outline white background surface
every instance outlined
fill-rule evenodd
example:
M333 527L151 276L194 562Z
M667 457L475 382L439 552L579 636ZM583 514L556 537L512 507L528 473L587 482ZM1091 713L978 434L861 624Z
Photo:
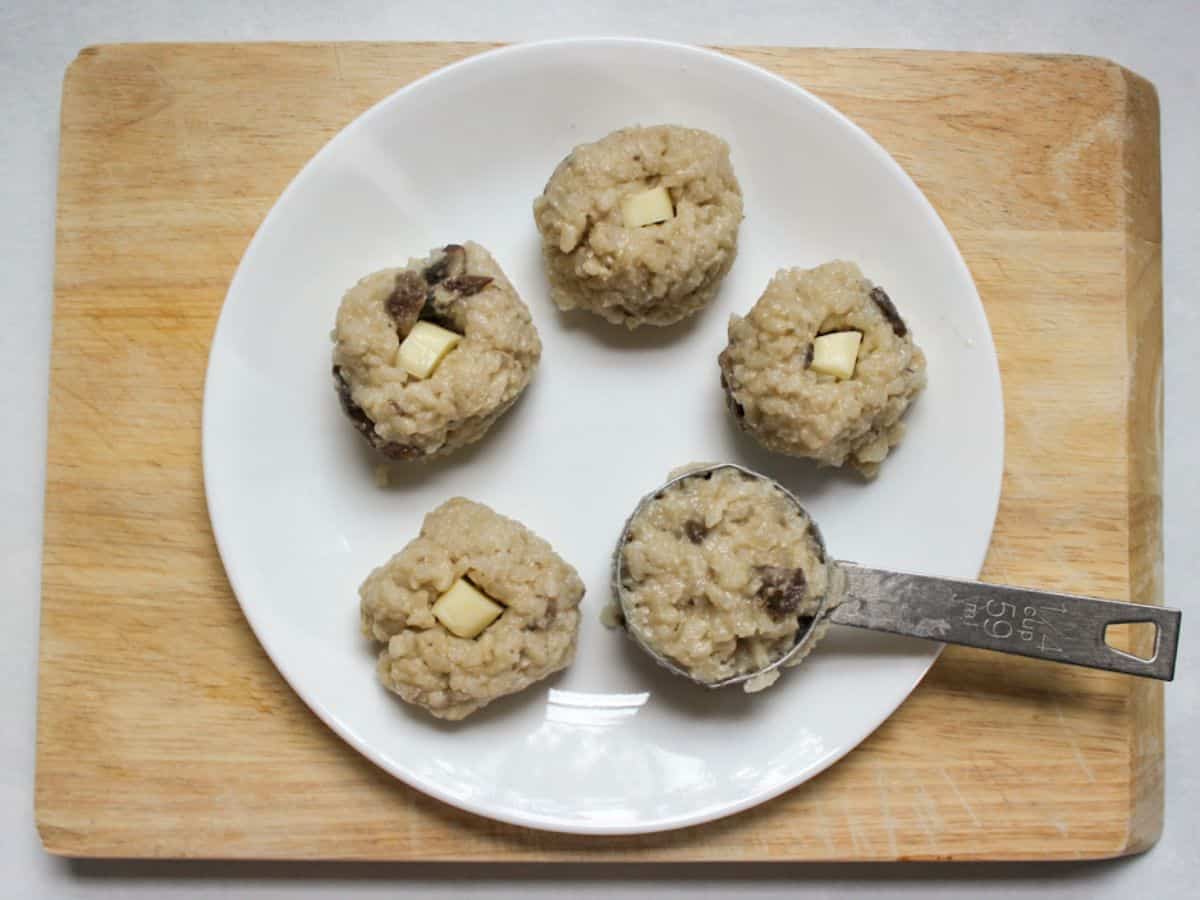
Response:
M796 895L1054 897L1194 897L1200 859L1200 768L1194 748L1200 741L1200 697L1195 640L1184 639L1178 680L1167 688L1167 814L1164 838L1153 851L1132 860L1088 864L636 867L71 863L41 853L32 819L35 680L58 108L62 73L79 48L91 43L147 40L440 39L523 40L579 34L634 34L701 43L742 43L1082 53L1110 57L1151 79L1159 87L1163 126L1166 335L1166 571L1168 602L1197 615L1191 587L1200 581L1200 556L1191 540L1200 508L1200 485L1192 460L1200 448L1195 386L1200 378L1200 308L1195 297L1200 274L1200 76L1195 61L1200 39L1200 4L1192 0L1149 2L1037 2L1033 0L832 4L793 0L715 3L703 0L510 2L475 5L451 0L388 4L377 0L210 0L192 11L164 0L116 0L71 3L7 0L0 7L0 243L0 355L5 371L0 390L5 425L0 450L0 585L0 680L7 688L0 742L0 893L16 897L466 897L601 897L792 897Z

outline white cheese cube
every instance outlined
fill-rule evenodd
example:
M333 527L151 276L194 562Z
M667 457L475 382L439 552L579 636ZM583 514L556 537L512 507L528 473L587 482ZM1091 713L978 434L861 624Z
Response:
M424 379L430 376L447 353L461 341L461 336L437 325L419 320L400 344L397 359L398 364L414 377Z
M432 612L436 619L452 633L460 638L474 639L502 614L504 607L489 598L464 579L459 579L438 600L433 607Z
M863 335L857 331L847 331L826 334L816 337L813 343L813 353L810 369L817 372L834 376L841 379L848 379L853 375Z
M636 228L665 221L674 217L674 210L669 193L665 187L660 186L655 188L623 197L621 201L621 209L623 221L626 228Z

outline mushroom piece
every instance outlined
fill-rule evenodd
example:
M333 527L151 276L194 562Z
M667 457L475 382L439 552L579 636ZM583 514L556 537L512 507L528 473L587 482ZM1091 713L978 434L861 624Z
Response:
M410 270L402 270L396 275L395 284L392 292L385 301L385 309L395 323L398 336L403 340L409 333L420 317L426 302L426 287L420 275Z

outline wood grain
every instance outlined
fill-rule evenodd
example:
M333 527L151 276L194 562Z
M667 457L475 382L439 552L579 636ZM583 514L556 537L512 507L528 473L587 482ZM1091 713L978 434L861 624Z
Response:
M443 860L741 860L1046 859L1112 856L1142 850L1157 839L1162 817L1162 687L1155 683L950 648L908 702L852 755L815 780L751 812L683 831L636 838L563 837L502 825L456 811L395 782L331 735L289 690L252 637L226 582L207 523L199 452L201 395L209 340L229 279L254 229L294 172L351 118L407 81L485 47L465 44L110 45L85 49L67 71L63 95L39 697L36 818L46 848L75 856ZM1161 603L1161 238L1157 100L1151 85L1111 63L1089 58L743 48L728 51L796 80L860 122L910 172L947 222L974 273L994 331L1004 376L1007 455L1000 512L984 575L991 580Z

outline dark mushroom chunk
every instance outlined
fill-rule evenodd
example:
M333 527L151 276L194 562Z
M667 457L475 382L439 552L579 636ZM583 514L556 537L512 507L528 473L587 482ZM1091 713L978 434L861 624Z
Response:
M422 310L420 319L453 331L461 331L455 320L455 308L459 299L456 295L450 294L439 288L430 288L426 302Z
M350 388L339 366L334 366L332 372L335 383L335 389L342 409L355 428L373 448L389 459L398 460L414 459L422 455L420 448L385 440L375 431L375 423L359 405L353 400Z
M413 271L403 270L396 275L394 287L384 304L386 311L395 323L397 332L401 339L407 336L420 317L423 308L426 302L426 287L420 275Z
M466 268L466 252L463 246L456 244L448 244L443 248L442 255L435 261L425 268L422 274L428 285L436 285L448 278L454 278L464 273Z
M391 441L381 441L377 443L373 441L373 445L385 457L392 460L411 460L423 456L422 450L418 447Z
M688 519L683 526L683 531L689 541L693 544L698 545L702 543L709 530L702 521L695 519Z
M810 342L807 346L805 353L804 367L807 369L811 366L814 358L814 344Z
M340 404L344 412L357 430L373 443L377 438L374 429L375 424L360 406L353 400L349 386L342 373L340 367L334 366L332 371L335 382L335 387Z
M737 419L742 419L745 417L745 410L743 405L730 394L728 399L731 410Z
M721 372L720 379L721 386L726 395L726 404L731 413L739 420L745 417L745 410L743 404L736 399L735 390L733 386L732 365L729 360L727 349L719 355L718 361Z
M762 583L757 593L759 600L772 618L778 621L795 614L804 600L807 588L807 579L803 569L772 566L761 566L756 570L761 579Z
M489 276L471 275L466 273L466 250L461 245L451 244L444 248L441 256L424 270L423 277L427 285L425 306L421 314L421 318L451 330L462 330L461 315L457 308L460 301L479 292L495 280Z
M470 275L460 275L446 280L443 284L444 288L457 294L461 297L468 297L478 293L490 284L494 279L488 276Z
M870 298L874 302L891 326L897 337L904 337L907 333L907 327L887 293L881 287L874 287L870 292Z
M429 299L423 308L420 319L452 331L458 331L453 314L454 302L448 302L443 298L438 296L431 290Z

